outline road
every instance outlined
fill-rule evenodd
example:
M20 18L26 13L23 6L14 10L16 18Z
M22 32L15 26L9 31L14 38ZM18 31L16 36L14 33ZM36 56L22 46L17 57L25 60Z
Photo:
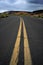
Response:
M20 18L15 16L16 17L12 16L8 16L10 17L2 19L0 21L0 65L9 65L9 61L10 61L13 50L14 47L17 34L20 22Z
M28 17L23 17L25 22L27 33L29 41L30 48L31 54L33 65L43 65L43 19L41 19L33 17L30 17L26 16Z
M43 65L43 19L35 18L36 17L24 16L21 17L17 16L9 16L9 17L1 19L0 20L0 65Z

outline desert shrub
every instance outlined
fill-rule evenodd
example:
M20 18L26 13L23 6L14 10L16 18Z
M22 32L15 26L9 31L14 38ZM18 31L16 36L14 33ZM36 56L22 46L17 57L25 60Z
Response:
M8 17L8 14L2 13L1 15L0 13L0 18L3 18Z

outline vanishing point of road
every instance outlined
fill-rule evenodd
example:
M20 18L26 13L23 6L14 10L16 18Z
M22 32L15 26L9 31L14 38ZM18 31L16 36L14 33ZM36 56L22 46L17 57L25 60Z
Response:
M43 65L43 19L33 17L27 16L20 16L22 17L18 16L8 16L10 17L0 19L0 65Z

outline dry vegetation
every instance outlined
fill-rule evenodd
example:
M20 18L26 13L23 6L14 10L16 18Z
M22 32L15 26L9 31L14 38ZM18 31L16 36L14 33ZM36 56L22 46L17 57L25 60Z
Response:
M4 18L9 16L10 15L14 15L25 16L26 15L27 16L31 16L36 17L43 18L43 10L40 14L40 12L29 12L17 11L7 11L9 12L0 13L0 18Z
M7 13L0 13L0 18L3 18L8 17L9 14Z

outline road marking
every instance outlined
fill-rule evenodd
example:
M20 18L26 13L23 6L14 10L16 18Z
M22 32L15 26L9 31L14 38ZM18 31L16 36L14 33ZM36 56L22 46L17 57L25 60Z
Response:
M24 21L23 23L23 28L24 40L24 65L32 65L32 63L30 51L28 39L25 26Z
M13 52L10 63L10 65L17 65L18 60L19 50L20 41L21 37L20 39L21 34L22 22L20 18L20 25L17 37L16 41Z

